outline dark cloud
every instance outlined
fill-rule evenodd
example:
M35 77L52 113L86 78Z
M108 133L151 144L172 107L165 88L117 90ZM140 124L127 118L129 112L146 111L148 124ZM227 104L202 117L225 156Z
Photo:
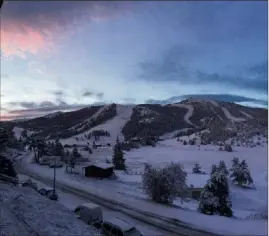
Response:
M193 35L198 41L213 42L223 42L233 40L244 40L247 38L252 38L267 39L267 18L268 14L267 9L267 1L194 1L179 2L178 13L178 21L180 26L186 28L195 35ZM252 32L255 28L255 33Z
M186 81L186 84L192 84L204 83L220 85L220 86L225 85L233 87L240 89L248 89L257 91L266 94L268 90L268 85L267 87L268 82L267 77L268 79L267 73L267 69L261 73L257 71L256 76L252 77L250 74L243 76L232 75L216 73L209 73L200 71L196 71L194 77L190 80Z
M92 92L87 91L85 92L84 92L82 96L86 97L90 97L93 96L94 93Z
M104 97L104 93L102 92L100 92L96 94L96 96L98 99L102 99Z
M162 53L159 60L149 61L140 62L139 65L141 73L139 77L141 78L145 78L149 80L157 80L166 81L167 79L172 80L185 79L190 77L191 71L189 66L196 58L204 53L203 49L193 46L187 45L181 46L183 45L175 45L170 48Z
M94 97L100 100L104 97L104 93L102 92L98 92L98 93L91 91L86 91L81 95L84 97Z
M184 47L180 46L174 46L162 53L159 60L139 62L140 74L139 78L142 79L154 82L158 81L165 82L169 81L175 83L180 82L181 85L215 84L221 86L225 86L234 87L240 89L251 89L258 92L267 93L268 87L268 62L266 61L259 63L255 65L251 65L246 68L236 68L242 71L240 74L234 72L230 74L221 72L215 73L207 72L207 71L195 68L195 62L197 58L201 59L205 53L202 49L198 50L197 48L189 46Z
M246 97L242 96L226 94L191 94L187 95L175 96L169 98L165 100L158 100L150 99L145 101L145 103L152 104L169 104L179 102L190 97L198 99L205 99L221 101L232 102L236 103L249 102L255 103L264 106L268 107L268 101L251 98Z
M52 92L56 97L60 97L64 96L64 92L59 90L55 91L52 91Z

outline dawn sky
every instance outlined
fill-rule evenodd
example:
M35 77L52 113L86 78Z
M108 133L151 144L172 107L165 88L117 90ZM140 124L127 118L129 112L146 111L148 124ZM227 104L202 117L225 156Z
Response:
M60 110L76 109L86 105L104 103L140 103L172 100L183 95L221 94L223 98L246 105L267 107L268 51L267 1L215 1L196 2L170 1L108 2L102 1L98 2L30 1L26 2L5 1L1 11L1 119L10 119L36 116Z

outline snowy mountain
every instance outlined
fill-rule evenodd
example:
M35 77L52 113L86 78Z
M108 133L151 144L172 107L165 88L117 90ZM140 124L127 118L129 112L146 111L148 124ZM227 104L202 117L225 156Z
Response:
M80 135L85 135L90 131L100 129L108 131L114 139L119 135L126 140L134 138L143 138L152 136L159 137L169 133L176 135L180 131L187 130L187 135L207 130L214 135L210 138L217 141L224 141L233 136L235 132L248 131L250 137L254 136L257 132L262 133L267 137L268 115L267 109L246 107L234 103L202 99L192 98L176 103L163 105L156 104L123 105L113 104L98 106L92 106L75 111L69 112L59 112L25 121L20 121L12 122L13 127L15 126L35 132L36 135L50 139L58 138L65 139Z

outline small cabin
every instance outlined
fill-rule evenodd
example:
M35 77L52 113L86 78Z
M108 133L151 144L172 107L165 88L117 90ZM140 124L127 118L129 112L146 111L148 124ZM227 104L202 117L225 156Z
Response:
M44 162L51 163L55 161L58 162L62 161L61 160L61 156L42 156L40 160L40 162Z
M96 164L92 164L88 166L84 167L83 167L85 171L85 176L90 177L104 178L108 178L112 176L114 172L114 166L112 164L102 163L98 163Z

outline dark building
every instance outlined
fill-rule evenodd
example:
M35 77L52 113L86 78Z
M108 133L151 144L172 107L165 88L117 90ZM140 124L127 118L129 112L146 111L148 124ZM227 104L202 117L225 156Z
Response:
M113 175L114 170L114 166L111 164L101 163L97 163L99 164L93 164L86 167L84 167L85 172L85 176L90 177L107 178L108 178Z

